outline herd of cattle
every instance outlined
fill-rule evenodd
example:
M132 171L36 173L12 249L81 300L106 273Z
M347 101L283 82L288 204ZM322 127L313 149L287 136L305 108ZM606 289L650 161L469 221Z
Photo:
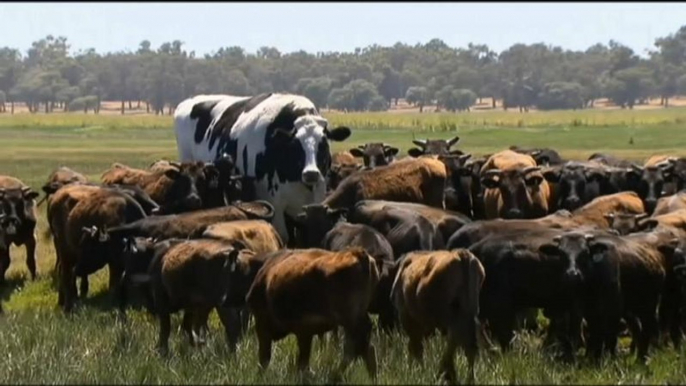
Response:
M58 306L69 312L77 299L76 278L80 278L79 296L88 296L88 276L108 265L113 301L124 316L131 287L139 288L148 310L159 318L159 351L167 353L171 314L183 310L182 328L193 346L202 342L210 312L216 308L232 351L245 332L251 315L254 319L260 366L270 363L272 343L294 333L299 343L298 368L307 369L313 336L342 328L346 339L341 371L356 357L362 358L371 376L376 374L376 352L369 339L374 326L369 314L378 315L378 329L388 332L400 326L409 338L410 357L421 360L423 340L438 329L448 340L439 369L449 382L457 381L453 363L457 346L465 350L469 366L468 380L474 381L474 362L479 348L493 349L492 338L506 351L517 328L536 328L536 313L539 308L549 320L544 346L560 348L561 358L572 361L581 346L592 360L616 353L618 337L628 331L638 360L645 363L650 347L667 344L666 336L678 350L685 322L686 288L686 157L654 156L643 165L597 153L584 161L564 160L554 149L523 149L516 146L478 158L455 148L460 138L419 140L398 160L399 148L376 142L331 155L327 140L344 141L352 132L346 127L331 129L308 98L286 94L266 94L253 97L206 95L184 100L176 110L175 126L180 162L157 161L144 171L116 163L95 182L64 166L53 171L44 187L48 225L54 243L59 284ZM14 177L0 176L0 281L9 267L9 244L25 245L29 272L35 280L35 200L39 194Z

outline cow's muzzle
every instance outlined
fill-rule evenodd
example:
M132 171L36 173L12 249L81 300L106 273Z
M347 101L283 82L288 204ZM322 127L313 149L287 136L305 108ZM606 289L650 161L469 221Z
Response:
M306 171L302 173L302 182L307 185L312 185L316 184L320 181L321 177L321 173L317 171Z

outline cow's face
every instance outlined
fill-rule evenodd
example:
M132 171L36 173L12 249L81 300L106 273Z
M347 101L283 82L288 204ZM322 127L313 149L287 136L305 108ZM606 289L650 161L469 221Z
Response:
M599 170L592 169L576 164L569 164L560 168L553 167L542 173L547 181L558 183L558 208L574 211L596 197L589 197L588 192L589 192L588 185L592 183L598 182L602 179L603 175Z
M686 296L686 241L680 240L677 245L672 256L672 268L674 273L677 278L681 283L682 287L682 294Z
M383 143L377 142L379 143L368 143L349 150L349 151L354 157L363 158L364 166L369 169L371 169L377 166L386 166L394 161L399 149Z
M532 195L533 189L537 189L544 179L539 167L529 167L524 169L519 168L503 171L496 169L486 171L481 180L483 186L490 189L499 189L504 207L499 210L503 217L507 219L519 219L529 217L534 203Z
M83 227L81 231L82 233L80 241L81 257L78 261L74 269L75 274L79 276L92 274L112 261L113 257L119 256L122 252L123 246L117 244L122 240L114 239L108 234L106 227L100 227L93 225L89 227Z
M0 205L2 205L2 211L5 215L2 225L5 229L7 236L14 236L19 230L24 220L36 220L33 211L35 199L40 195L28 187L18 189L0 189Z
M630 184L643 201L648 213L652 213L656 207L658 199L664 195L663 193L664 181L663 172L658 166L641 167L635 165L627 171L627 178Z
M596 240L594 235L575 232L571 232L563 235L558 235L553 238L552 242L541 245L539 251L547 255L559 257L562 261L563 268L562 283L565 288L569 289L571 293L578 293L583 287L583 281L594 280L598 274L603 274L609 271L606 269L610 254L614 251L614 247L611 242L607 241Z
M644 213L642 214L620 213L609 213L604 215L605 219L608 221L610 228L615 230L621 235L626 235L630 233L637 232L639 229L639 225L640 221L648 217L648 214Z
M675 192L683 189L686 185L686 158L671 158L665 161L664 161L657 165L663 172L663 176L666 182L670 182L674 185L673 189Z
M279 162L294 163L296 170L290 170L286 174L293 174L298 173L302 183L311 187L320 183L324 183L324 176L326 176L331 165L331 155L328 141L342 141L348 138L352 132L346 127L339 127L332 129L328 129L328 121L320 116L306 115L296 119L292 130L277 128L268 142L270 146L276 147L283 156L273 162Z
M344 218L347 211L346 209L332 209L325 205L319 204L311 204L303 207L303 211L295 217L296 229L296 245L300 248L311 248L320 246L324 237L335 225L339 221Z
M195 162L181 164L180 168L173 167L168 169L163 172L166 177L172 180L172 184L167 193L166 199L177 211L189 211L201 209L203 202L201 197L206 196L208 187L206 177L204 172L205 166L203 162Z
M427 139L419 140L412 140L413 143L419 147L415 148L410 148L408 151L408 155L416 158L422 155L444 155L453 154L460 155L464 153L458 149L452 150L449 149L459 141L459 135L447 140L440 139L436 140Z
M450 179L447 181L446 194L450 194L451 189L455 193L458 205L457 210L469 215L471 215L472 209L472 169L466 164L472 154L465 154L461 155L442 155L437 158L444 163Z

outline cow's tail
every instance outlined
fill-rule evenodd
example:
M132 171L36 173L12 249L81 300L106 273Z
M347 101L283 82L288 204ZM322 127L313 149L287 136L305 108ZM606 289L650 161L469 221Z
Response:
M459 252L462 258L463 270L465 277L466 288L462 296L462 302L464 305L464 311L463 316L465 319L466 328L469 332L464 341L464 346L469 363L470 371L473 374L474 361L480 345L489 350L493 349L493 345L483 329L479 320L479 306L481 290L485 276L484 268L474 254L464 248Z
M391 288L390 295L390 302L395 306L396 310L400 311L400 308L396 300L397 299L396 292L400 290L399 286L399 282L404 270L407 266L406 261L407 254L405 254L396 262L399 266Z

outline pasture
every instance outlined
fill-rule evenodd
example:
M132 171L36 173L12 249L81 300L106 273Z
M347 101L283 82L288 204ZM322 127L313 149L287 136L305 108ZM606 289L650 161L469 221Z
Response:
M206 347L192 349L180 333L172 334L170 359L160 358L154 350L158 324L141 309L130 310L131 322L126 328L115 321L115 311L110 309L105 269L93 276L89 297L73 316L65 316L57 308L57 294L52 275L55 262L53 243L46 237L45 205L38 208L39 219L37 256L39 279L35 282L28 281L23 248L12 247L12 266L8 272L9 286L0 290L5 314L0 317L0 383L270 383L325 383L339 361L341 348L333 341L315 341L311 365L313 373L308 379L300 379L292 367L297 347L293 336L275 344L272 364L264 374L258 373L256 340L251 330L240 344L236 354L228 355L216 315L212 315L210 335ZM404 113L326 114L332 125L348 125L354 132L346 142L333 144L332 151L344 150L370 141L382 141L400 148L404 156L413 138L448 138L458 134L461 138L456 147L475 155L497 151L512 145L553 147L565 158L584 159L594 152L607 152L630 159L643 160L653 154L663 153L686 156L686 107L657 110L598 110L530 113L496 112L452 114ZM0 174L18 177L38 191L51 171L59 165L68 166L94 180L114 161L136 167L143 167L160 158L176 159L176 148L171 116L126 116L81 114L15 115L2 114L0 118ZM512 352L504 355L481 353L476 366L476 383L501 384L563 383L610 384L686 384L685 352L675 352L671 346L651 353L648 368L635 365L622 341L623 350L617 359L606 359L598 369L582 360L575 366L555 362L539 349L541 337L524 333L518 336ZM441 338L434 337L427 346L424 366L420 366L408 360L405 335L382 336L375 334L373 338L379 361L379 384L432 384L443 345ZM345 375L344 383L370 384L362 363L357 362ZM458 377L466 373L466 361L460 353L457 358ZM179 314L173 320L173 329L177 328L181 318Z

